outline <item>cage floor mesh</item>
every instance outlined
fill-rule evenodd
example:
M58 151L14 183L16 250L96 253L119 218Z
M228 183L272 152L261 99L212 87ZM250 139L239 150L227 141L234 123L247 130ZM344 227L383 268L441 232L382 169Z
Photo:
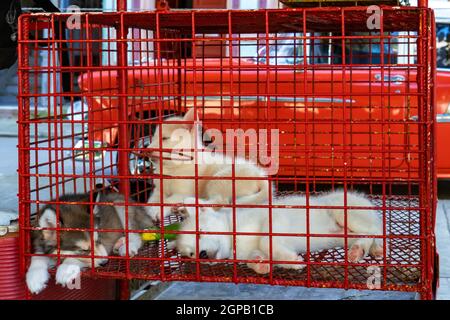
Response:
M356 264L346 263L345 258L345 252L343 248L336 248L320 252L311 252L308 266L300 271L274 267L272 274L262 275L257 274L243 263L213 263L183 261L174 248L173 243L157 241L147 242L141 249L138 255L128 260L122 257L115 257L102 267L86 271L85 273L97 277L111 277L127 279L141 279L169 281L204 281L271 284L282 285L295 285L319 287L352 288L367 289L368 282L372 281L370 277L375 275L379 280L377 289L388 290L417 291L423 266L421 260L420 215L418 198L409 196L386 196L384 202L380 196L372 196L372 200L377 206L385 207L386 235L386 246L387 250L386 259L377 260L369 256L365 260ZM174 218L168 218L167 224L172 223ZM307 261L305 253L302 257ZM394 208L408 208L398 210Z

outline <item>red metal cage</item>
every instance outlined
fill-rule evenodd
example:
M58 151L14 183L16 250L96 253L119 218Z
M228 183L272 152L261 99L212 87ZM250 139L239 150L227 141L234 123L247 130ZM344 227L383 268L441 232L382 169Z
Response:
M155 173L147 157L155 128L172 115L182 115L191 108L197 112L204 131L210 129L223 133L232 130L279 133L277 137L257 135L253 142L249 136L222 144L204 138L219 152L243 152L248 157L264 148L269 156L277 146L276 168L265 179L273 184L268 202L261 206L273 212L273 199L281 194L302 194L307 202L301 206L307 217L314 213L313 197L330 190L357 191L368 194L383 222L383 258L377 260L370 257L356 263L347 262L347 233L344 247L315 252L309 249L301 253L306 267L301 271L277 268L272 260L269 274L259 276L234 254L228 259L212 264L197 254L190 259L182 257L169 240L147 241L135 257L111 255L106 266L84 269L85 276L130 279L208 281L367 289L368 267L379 267L380 290L418 291L423 298L432 298L435 287L435 221L436 187L434 164L434 19L432 10L426 8L381 6L378 13L369 12L367 7L282 9L242 11L206 11L166 10L142 12L59 14L24 14L20 19L19 62L19 186L22 268L24 272L34 254L30 238L33 216L47 204L62 205L61 196L71 193L90 193L88 204L91 209L96 205L94 192L104 189L115 190L136 201L133 206L173 207L179 205L165 202L163 196L155 203L147 203L156 181L162 184L171 180L192 180L197 198L194 207L200 207L198 185L203 180L215 177L198 175L198 165L194 175L174 176L170 171ZM227 205L216 205L232 208L234 222L242 207L259 207L255 205L237 205L233 186L233 200ZM59 264L67 257L59 249L51 255ZM310 239L316 236L308 231L294 236ZM230 233L235 247L237 233L235 224ZM164 220L166 226L179 219L172 215ZM226 181L246 180L233 173ZM369 27L368 19L374 15L379 23ZM200 226L195 232L198 244L203 233ZM125 233L144 233L125 226ZM130 201L124 200L125 213L129 213ZM56 232L69 231L58 224ZM164 149L156 148L161 161ZM162 229L161 234L181 233ZM351 209L344 200L343 211ZM86 256L95 261L93 251ZM94 237L94 227L88 231ZM276 234L268 232L270 240ZM257 159L260 166L268 165Z

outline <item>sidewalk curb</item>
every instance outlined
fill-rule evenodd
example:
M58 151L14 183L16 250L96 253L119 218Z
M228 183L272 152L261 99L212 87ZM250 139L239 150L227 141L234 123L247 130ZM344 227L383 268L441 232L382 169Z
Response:
M11 121L15 123L17 121L18 117L18 110L17 106L12 107L6 106L0 106L0 119L4 120L5 121ZM13 138L18 137L18 130L17 126L15 126L16 130L12 131L13 130L7 131L0 131L0 137Z

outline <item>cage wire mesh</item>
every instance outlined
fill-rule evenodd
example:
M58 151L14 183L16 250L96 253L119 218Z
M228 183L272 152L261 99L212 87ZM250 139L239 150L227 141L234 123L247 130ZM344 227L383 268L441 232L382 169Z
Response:
M88 204L92 210L95 204L94 190L117 190L137 202L132 205L146 207L155 182L190 178L196 186L204 178L197 175L181 177L155 173L153 163L144 155L157 127L171 115L181 115L193 107L198 112L203 130L212 129L222 133L237 129L279 133L277 143L259 134L253 143L250 138L221 144L204 134L204 142L218 152L245 150L247 157L263 148L270 154L277 145L277 167L267 178L275 188L271 196L302 194L308 198L332 190L365 192L373 202L383 222L382 240L385 251L382 259L367 258L357 264L346 261L346 248L332 248L326 251L301 253L306 267L300 271L274 267L265 275L259 275L237 258L213 264L197 256L192 259L182 258L170 240L147 241L135 257L111 255L106 266L85 269L84 274L96 277L136 279L234 282L367 289L368 267L379 267L380 290L418 291L426 298L431 298L435 250L434 245L435 193L433 127L433 30L433 12L425 8L383 7L379 30L368 30L366 7L329 8L242 11L162 11L79 14L76 28L66 29L69 14L27 14L20 17L19 66L19 140L20 216L23 271L34 254L30 239L32 216L47 204L62 205L61 195L73 193L91 193ZM168 226L179 219L171 214L164 222ZM58 251L52 254L60 264L65 255ZM240 179L234 174L229 179L235 182ZM130 200L124 200L123 206L130 207ZM161 201L156 206L173 205ZM231 201L235 213L240 209ZM94 253L86 255L93 261Z

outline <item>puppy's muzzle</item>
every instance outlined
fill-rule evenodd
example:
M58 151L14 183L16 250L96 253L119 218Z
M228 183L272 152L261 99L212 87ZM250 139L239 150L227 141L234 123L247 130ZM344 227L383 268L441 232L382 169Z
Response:
M211 252L212 251L201 250L199 254L199 259L216 259L217 253L217 251Z
M216 254L214 253L209 253L205 250L201 250L199 254L199 259L209 259L214 258ZM183 257L192 258L190 259L195 259L196 257L195 253L192 251L188 252L186 252L182 254Z

